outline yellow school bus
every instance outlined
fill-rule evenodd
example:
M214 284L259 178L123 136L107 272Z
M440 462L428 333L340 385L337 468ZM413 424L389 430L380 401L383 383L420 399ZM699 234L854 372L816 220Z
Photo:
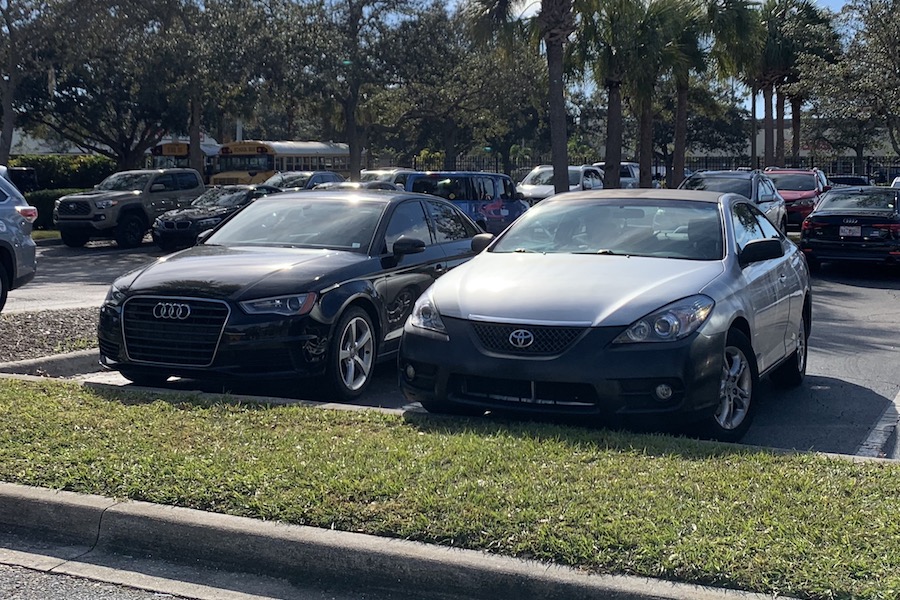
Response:
M190 144L186 142L165 141L158 144L150 150L150 168L190 168ZM215 170L215 162L221 146L216 143L201 143L204 159L204 179L207 183L210 177Z
M250 140L225 143L221 146L217 159L217 173L211 177L210 183L216 185L262 183L277 172L294 171L312 171L323 170L334 171L346 177L349 173L349 148L347 144L330 142L296 141L267 141Z

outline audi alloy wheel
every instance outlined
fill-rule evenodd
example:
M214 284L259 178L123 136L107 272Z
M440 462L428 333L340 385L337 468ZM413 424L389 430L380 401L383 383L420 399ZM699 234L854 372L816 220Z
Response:
M351 400L361 395L371 382L376 356L375 330L370 317L362 308L352 307L342 317L336 327L330 350L328 376L333 389L341 400L346 401Z

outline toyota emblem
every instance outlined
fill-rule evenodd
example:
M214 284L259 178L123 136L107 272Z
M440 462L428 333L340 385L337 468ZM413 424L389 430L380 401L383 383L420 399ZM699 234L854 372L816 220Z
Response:
M158 319L181 320L187 319L191 315L191 310L189 304L179 303L158 302L153 308L152 313L154 317Z
M524 329L517 329L510 333L508 340L511 346L518 349L524 349L530 347L534 341L534 336L532 332Z

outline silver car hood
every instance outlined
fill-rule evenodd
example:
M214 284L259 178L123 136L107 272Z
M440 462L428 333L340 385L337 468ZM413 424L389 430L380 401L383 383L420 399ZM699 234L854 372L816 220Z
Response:
M713 280L724 272L724 262L601 255L539 254L517 254L485 252L440 278L434 285L433 296L440 314L450 317L511 323L588 325L595 326L625 326L673 301L702 292Z

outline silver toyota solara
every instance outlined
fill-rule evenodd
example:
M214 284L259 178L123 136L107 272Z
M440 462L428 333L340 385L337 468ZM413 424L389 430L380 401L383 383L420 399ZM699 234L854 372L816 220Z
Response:
M760 376L768 376L777 384L796 387L804 379L811 319L811 293L807 263L798 248L748 199L738 194L676 190L610 190L563 194L540 202L495 239L487 233L472 239L477 256L440 278L420 297L404 327L399 360L401 387L406 397L432 412L475 415L490 411L512 411L595 418L599 421L679 422L703 436L726 441L739 441L750 425Z

